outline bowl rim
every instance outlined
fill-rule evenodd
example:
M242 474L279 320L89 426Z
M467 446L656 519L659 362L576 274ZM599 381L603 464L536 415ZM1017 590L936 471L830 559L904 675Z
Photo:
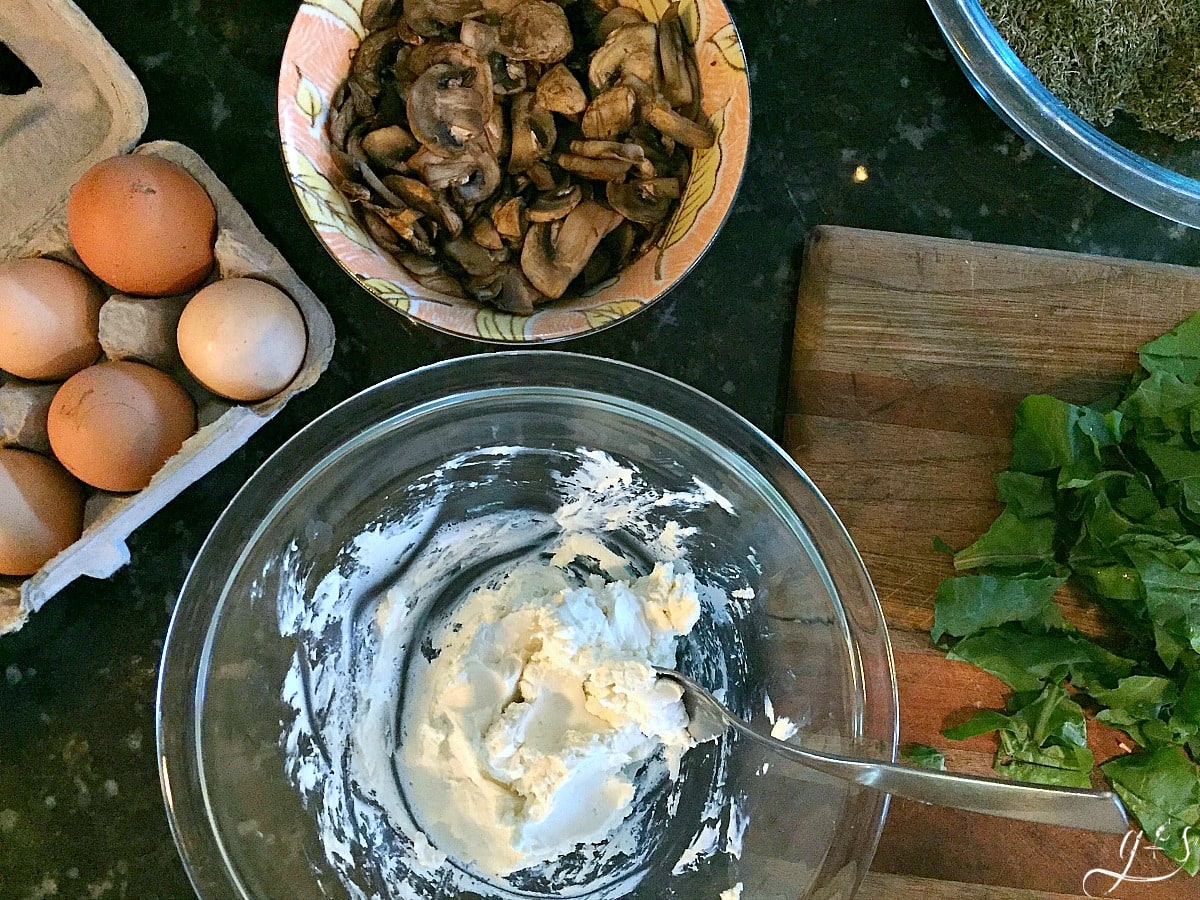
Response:
M730 218L745 180L753 134L753 99L744 42L726 0L694 0L698 5L706 2L723 10L722 27L728 27L742 65L739 73L733 77L736 85L733 96L746 107L744 136L728 147L741 160L733 175L726 175L724 185L712 195L721 206L719 217L703 237L703 241L677 274L648 296L628 299L614 298L609 303L633 302L636 306L595 324L588 323L578 328L560 328L550 333L527 335L524 326L518 331L511 323L532 323L545 313L562 312L553 308L558 300L542 306L528 316L513 314L479 303L476 312L489 313L510 323L510 327L495 336L483 333L478 327L460 328L413 312L407 302L403 307L390 302L372 287L331 247L328 239L305 208L299 182L302 177L286 151L291 130L286 122L285 109L290 100L285 91L285 83L293 77L304 77L297 64L294 37L298 22L313 3L309 1L301 4L291 22L281 58L276 97L276 123L280 138L279 150L291 193L303 219L325 252L345 274L374 299L409 321L446 335L492 346L546 346L600 333L625 322L658 303L683 283L710 250ZM430 303L457 305L455 299L430 292L430 296L421 296L417 290L404 288L409 300L415 299ZM594 288L592 292L608 290L620 277ZM654 253L657 244L644 252L643 257Z
M1173 171L1118 144L1069 109L1045 87L1013 51L987 15L979 0L926 0L950 50L976 90L1012 129L1040 146L1049 155L1102 188L1136 206L1177 223L1200 229L1200 181Z
M867 709L882 717L883 733L875 737L879 750L894 762L899 746L900 722L895 660L882 607L858 549L832 506L799 465L771 437L729 407L683 382L632 364L595 356L537 348L468 355L426 365L377 383L338 403L294 434L254 472L221 513L194 558L172 612L164 640L155 693L155 732L160 786L170 830L185 869L198 896L208 899L239 896L235 869L207 813L207 784L188 780L199 771L201 713L213 615L222 603L222 586L246 553L239 536L309 475L308 461L316 467L333 452L356 439L355 422L361 432L379 425L359 407L382 404L388 419L429 403L429 393L389 403L386 395L422 380L449 381L446 370L471 369L481 360L507 368L501 387L556 387L580 368L599 365L644 381L639 390L669 389L702 405L701 413L715 416L738 431L736 439L747 441L773 461L814 501L823 527L831 529L838 542L837 551L851 567L857 596L839 598L848 634L869 638L878 649L874 659L864 660L858 637L851 641L850 676L862 704L851 725L861 734ZM744 457L729 434L714 435L696 420L637 397L615 378L595 388L584 388L592 396L631 400L689 425L758 471L758 465ZM874 809L869 826L858 831L851 843L857 854L856 881L864 877L880 841L890 802L890 796L863 789ZM548 362L565 363L565 369L545 378ZM882 692L877 690L880 670L885 675ZM451 390L442 399L463 395L461 390ZM304 457L299 466L290 456L298 453ZM778 491L776 480L759 471ZM238 549L228 554L225 543ZM792 506L782 490L780 499Z

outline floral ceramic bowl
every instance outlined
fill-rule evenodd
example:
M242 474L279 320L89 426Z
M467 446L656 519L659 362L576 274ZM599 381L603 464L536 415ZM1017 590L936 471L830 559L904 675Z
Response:
M551 342L578 336L618 323L650 305L681 280L708 248L729 212L742 176L750 135L750 105L748 81L741 43L722 0L681 0L679 13L687 35L694 43L701 88L701 107L717 137L712 148L692 151L691 173L673 217L658 243L622 271L616 280L589 294L549 302L530 315L513 315L469 299L456 298L422 286L367 233L347 200L335 186L337 179L326 125L332 97L349 72L351 56L366 33L360 17L362 0L311 0L302 4L290 30L282 61L278 98L278 116L284 160L296 198L309 223L333 258L368 291L403 315L441 331L477 340L501 343ZM671 5L667 0L620 0L621 4L638 9L648 21L657 21Z

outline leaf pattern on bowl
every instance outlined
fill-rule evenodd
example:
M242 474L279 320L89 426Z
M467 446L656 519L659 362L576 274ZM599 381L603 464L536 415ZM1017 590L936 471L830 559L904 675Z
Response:
M694 151L691 174L674 216L659 246L655 269L655 276L661 280L663 258L666 251L684 237L692 227L701 211L714 195L722 157L721 139L724 128L726 106L722 106L711 115L709 121L716 138L711 147Z
M518 316L492 309L482 309L476 314L475 321L480 336L489 340L522 342L527 340L525 329L531 317L527 316Z
M361 14L362 0L307 0L303 5L324 11L343 23L362 40L366 33L361 21Z
M339 232L353 243L365 249L374 250L373 243L358 222L346 207L341 195L333 185L317 168L310 159L290 144L284 144L284 154L298 201L315 229Z
M316 84L304 75L298 72L299 79L296 92L296 104L301 111L308 119L311 124L315 126L324 109L324 101Z
M744 72L746 68L745 57L733 23L729 23L716 31L710 39L726 63L736 71Z
M643 304L638 301L628 300L624 301L614 301L586 311L584 315L588 328L594 330L614 323L636 312Z
M384 278L359 276L360 283L380 299L395 309L406 313L410 311L411 299L407 291L395 282Z

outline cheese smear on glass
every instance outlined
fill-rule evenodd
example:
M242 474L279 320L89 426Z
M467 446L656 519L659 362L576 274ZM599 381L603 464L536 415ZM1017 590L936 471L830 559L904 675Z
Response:
M653 666L674 667L677 640L690 632L701 614L694 576L683 563L659 563L646 576L610 582L593 575L584 583L555 565L530 562L473 591L432 638L432 660L416 667L404 700L396 762L417 822L437 849L493 875L501 876L562 856L581 844L600 842L627 816L635 795L635 779L650 759L663 752L671 777L678 776L681 755L692 745L678 685L655 677Z

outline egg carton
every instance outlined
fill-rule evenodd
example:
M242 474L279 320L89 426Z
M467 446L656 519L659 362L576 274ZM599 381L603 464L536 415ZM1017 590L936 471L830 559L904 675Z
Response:
M250 276L271 283L289 295L303 313L309 342L301 369L283 392L257 404L236 404L210 393L185 372L174 344L174 326L188 296L150 299L127 297L110 290L101 312L101 344L106 358L134 359L160 367L176 377L196 402L199 428L140 492L122 495L89 489L82 537L28 578L0 577L0 635L14 631L64 587L82 575L105 579L130 561L127 538L140 525L238 449L296 394L314 384L331 360L335 333L327 310L253 223L247 212L197 153L180 143L160 141L136 145L149 116L144 93L129 68L70 0L5 0L0 8L0 39L30 68L40 85L20 95L0 97L0 259L45 255L83 268L67 237L65 208L70 187L93 163L123 151L158 156L182 166L207 190L217 210L216 268L210 279ZM47 452L45 413L56 386L24 382L0 372L0 444Z

